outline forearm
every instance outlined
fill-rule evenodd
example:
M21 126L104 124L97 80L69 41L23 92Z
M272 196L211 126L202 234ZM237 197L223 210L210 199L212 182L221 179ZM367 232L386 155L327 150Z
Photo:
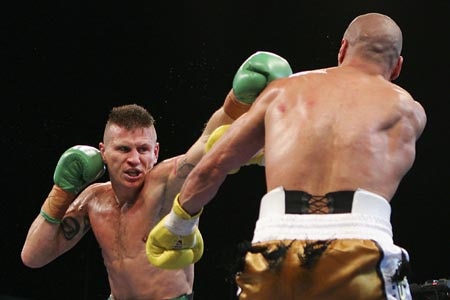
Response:
M52 224L47 221L40 215L38 215L32 224L29 230L21 252L21 258L23 263L27 266L33 268L38 268L43 266L54 260L58 255L58 240L60 237L60 225Z
M292 74L292 70L287 61L283 58L275 54L268 52L259 51L250 56L238 69L233 79L232 87L226 97L221 108L215 112L209 120L203 132L203 137L207 137L213 130L222 125L230 124L248 111L258 96L268 83L276 79L286 77Z
M202 135L206 137L210 134L218 127L222 125L229 124L230 124L241 115L241 113L237 114L236 113L232 116L231 116L229 111L227 112L225 104L228 101L226 100L222 106L213 113L207 122L203 131ZM232 92L231 90L229 94L233 93Z
M232 119L234 120L238 119L241 115L245 113L250 109L251 105L252 104L242 102L238 100L232 88L226 97L226 98L223 105L223 109L226 114Z
M222 125L230 124L250 109L252 103L245 103L238 100L232 88L230 90L225 99L221 108L218 109L211 117L208 121L204 130L204 134L209 134L216 128Z
M53 177L54 184L46 199L41 207L39 214L34 221L30 228L23 247L21 255L23 263L30 267L40 267L46 264L75 245L84 233L75 236L73 229L70 233L70 238L68 237L66 225L61 224L63 218L77 195L90 183L102 176L105 170L101 155L99 150L93 147L82 145L77 145L66 150L58 161ZM80 215L77 217L72 217L81 219L84 216Z
M200 165L199 168L195 168L188 178L180 191L179 202L183 209L191 215L198 213L203 207L213 199L221 185L227 176L227 172L223 172L218 169L209 168L202 168L208 171L203 173Z
M30 267L40 267L51 261L58 256L59 238L62 238L60 223L70 205L75 197L72 193L66 192L56 185L54 185L43 204L39 214L32 224L28 232L21 254L24 264Z
M61 220L75 197L75 195L66 191L65 191L55 184L44 202L41 208L41 214L45 219L51 223L58 224Z

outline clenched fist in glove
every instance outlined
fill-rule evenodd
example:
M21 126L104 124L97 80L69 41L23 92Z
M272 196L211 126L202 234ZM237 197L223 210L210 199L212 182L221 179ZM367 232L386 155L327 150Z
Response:
M150 263L158 267L165 269L178 269L183 268L198 261L202 256L204 247L202 237L198 227L198 222L202 211L193 216L189 215L180 205L178 201L179 193L175 198L172 209L151 231L146 242L146 253Z
M66 150L60 158L55 169L54 176L54 185L49 195L41 208L41 215L48 221L52 223L59 223L71 203L78 193L90 183L94 181L103 175L105 171L105 167L101 157L100 151L94 147L82 145L77 145Z
M239 68L234 77L232 86L232 90L228 95L224 107L225 112L231 117L235 119L243 113L248 110L250 106L265 87L271 82L276 79L290 76L292 74L292 70L287 60L280 56L271 52L259 51L249 57Z
M248 104L252 103L260 93L267 85L267 84L276 79L290 76L292 74L292 70L288 62L282 57L270 52L259 51L248 58L240 67L236 73L233 80L233 90L236 97L240 101Z

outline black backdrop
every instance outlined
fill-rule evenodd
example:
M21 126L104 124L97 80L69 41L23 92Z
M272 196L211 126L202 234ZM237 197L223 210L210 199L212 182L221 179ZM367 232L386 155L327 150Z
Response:
M425 108L428 114L428 125L418 144L416 165L406 176L393 201L392 221L396 243L408 249L412 260L412 282L421 283L429 279L448 278L450 274L450 223L448 187L450 159L448 153L449 128L447 118L450 112L448 91L450 62L450 28L449 24L450 2L446 0L412 1L383 0L325 1L279 1L267 3L259 1L193 1L189 3L148 1L144 3L132 1L18 1L11 3L2 2L1 35L0 45L2 93L1 137L3 202L0 211L2 245L1 250L0 294L33 299L105 299L108 294L108 283L100 252L92 233L88 234L76 247L44 268L32 269L24 267L20 260L20 251L27 232L51 186L54 166L64 149L76 144L98 145L108 112L115 104L136 103L146 106L156 118L162 159L184 152L200 133L203 125L212 112L221 104L230 87L234 73L242 61L257 50L272 51L288 59L294 71L335 65L341 36L346 26L357 14L374 11L388 14L396 20L403 29L405 62L402 75L396 82L408 90ZM195 287L196 299L228 299L234 290L229 274L237 242L251 238L259 201L264 192L263 170L252 166L228 178L215 200L209 204L202 218L202 230L205 240L205 255L197 265Z

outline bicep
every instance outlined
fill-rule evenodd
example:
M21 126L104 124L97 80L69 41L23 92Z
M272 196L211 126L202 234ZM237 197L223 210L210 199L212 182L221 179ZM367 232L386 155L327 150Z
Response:
M205 148L208 137L207 135L202 135L188 150L183 156L182 158L177 160L177 167L176 169L178 177L185 178L189 174L192 169L200 160L204 156L205 152Z
M192 167L196 165L205 154L205 148L209 137L214 130L223 125L229 124L235 121L229 116L225 113L223 107L221 107L213 113L205 125L201 135L193 144L188 150L185 154L185 159L184 159L186 167L190 166Z
M144 201L150 214L153 215L165 215L172 206L174 198L181 188L186 178L193 168L193 166L188 161L186 155L181 155L163 161L150 171L146 177L144 186L141 192L141 197L144 197Z

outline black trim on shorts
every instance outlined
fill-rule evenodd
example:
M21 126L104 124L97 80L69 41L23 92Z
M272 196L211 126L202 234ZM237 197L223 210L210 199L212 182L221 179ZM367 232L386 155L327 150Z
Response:
M285 190L285 214L305 214L326 213L330 214L347 213L351 213L353 198L355 191L341 191L331 192L321 196L317 196L301 191ZM319 210L314 207L314 203L318 203L319 201L323 207ZM327 212L322 211L326 207Z

